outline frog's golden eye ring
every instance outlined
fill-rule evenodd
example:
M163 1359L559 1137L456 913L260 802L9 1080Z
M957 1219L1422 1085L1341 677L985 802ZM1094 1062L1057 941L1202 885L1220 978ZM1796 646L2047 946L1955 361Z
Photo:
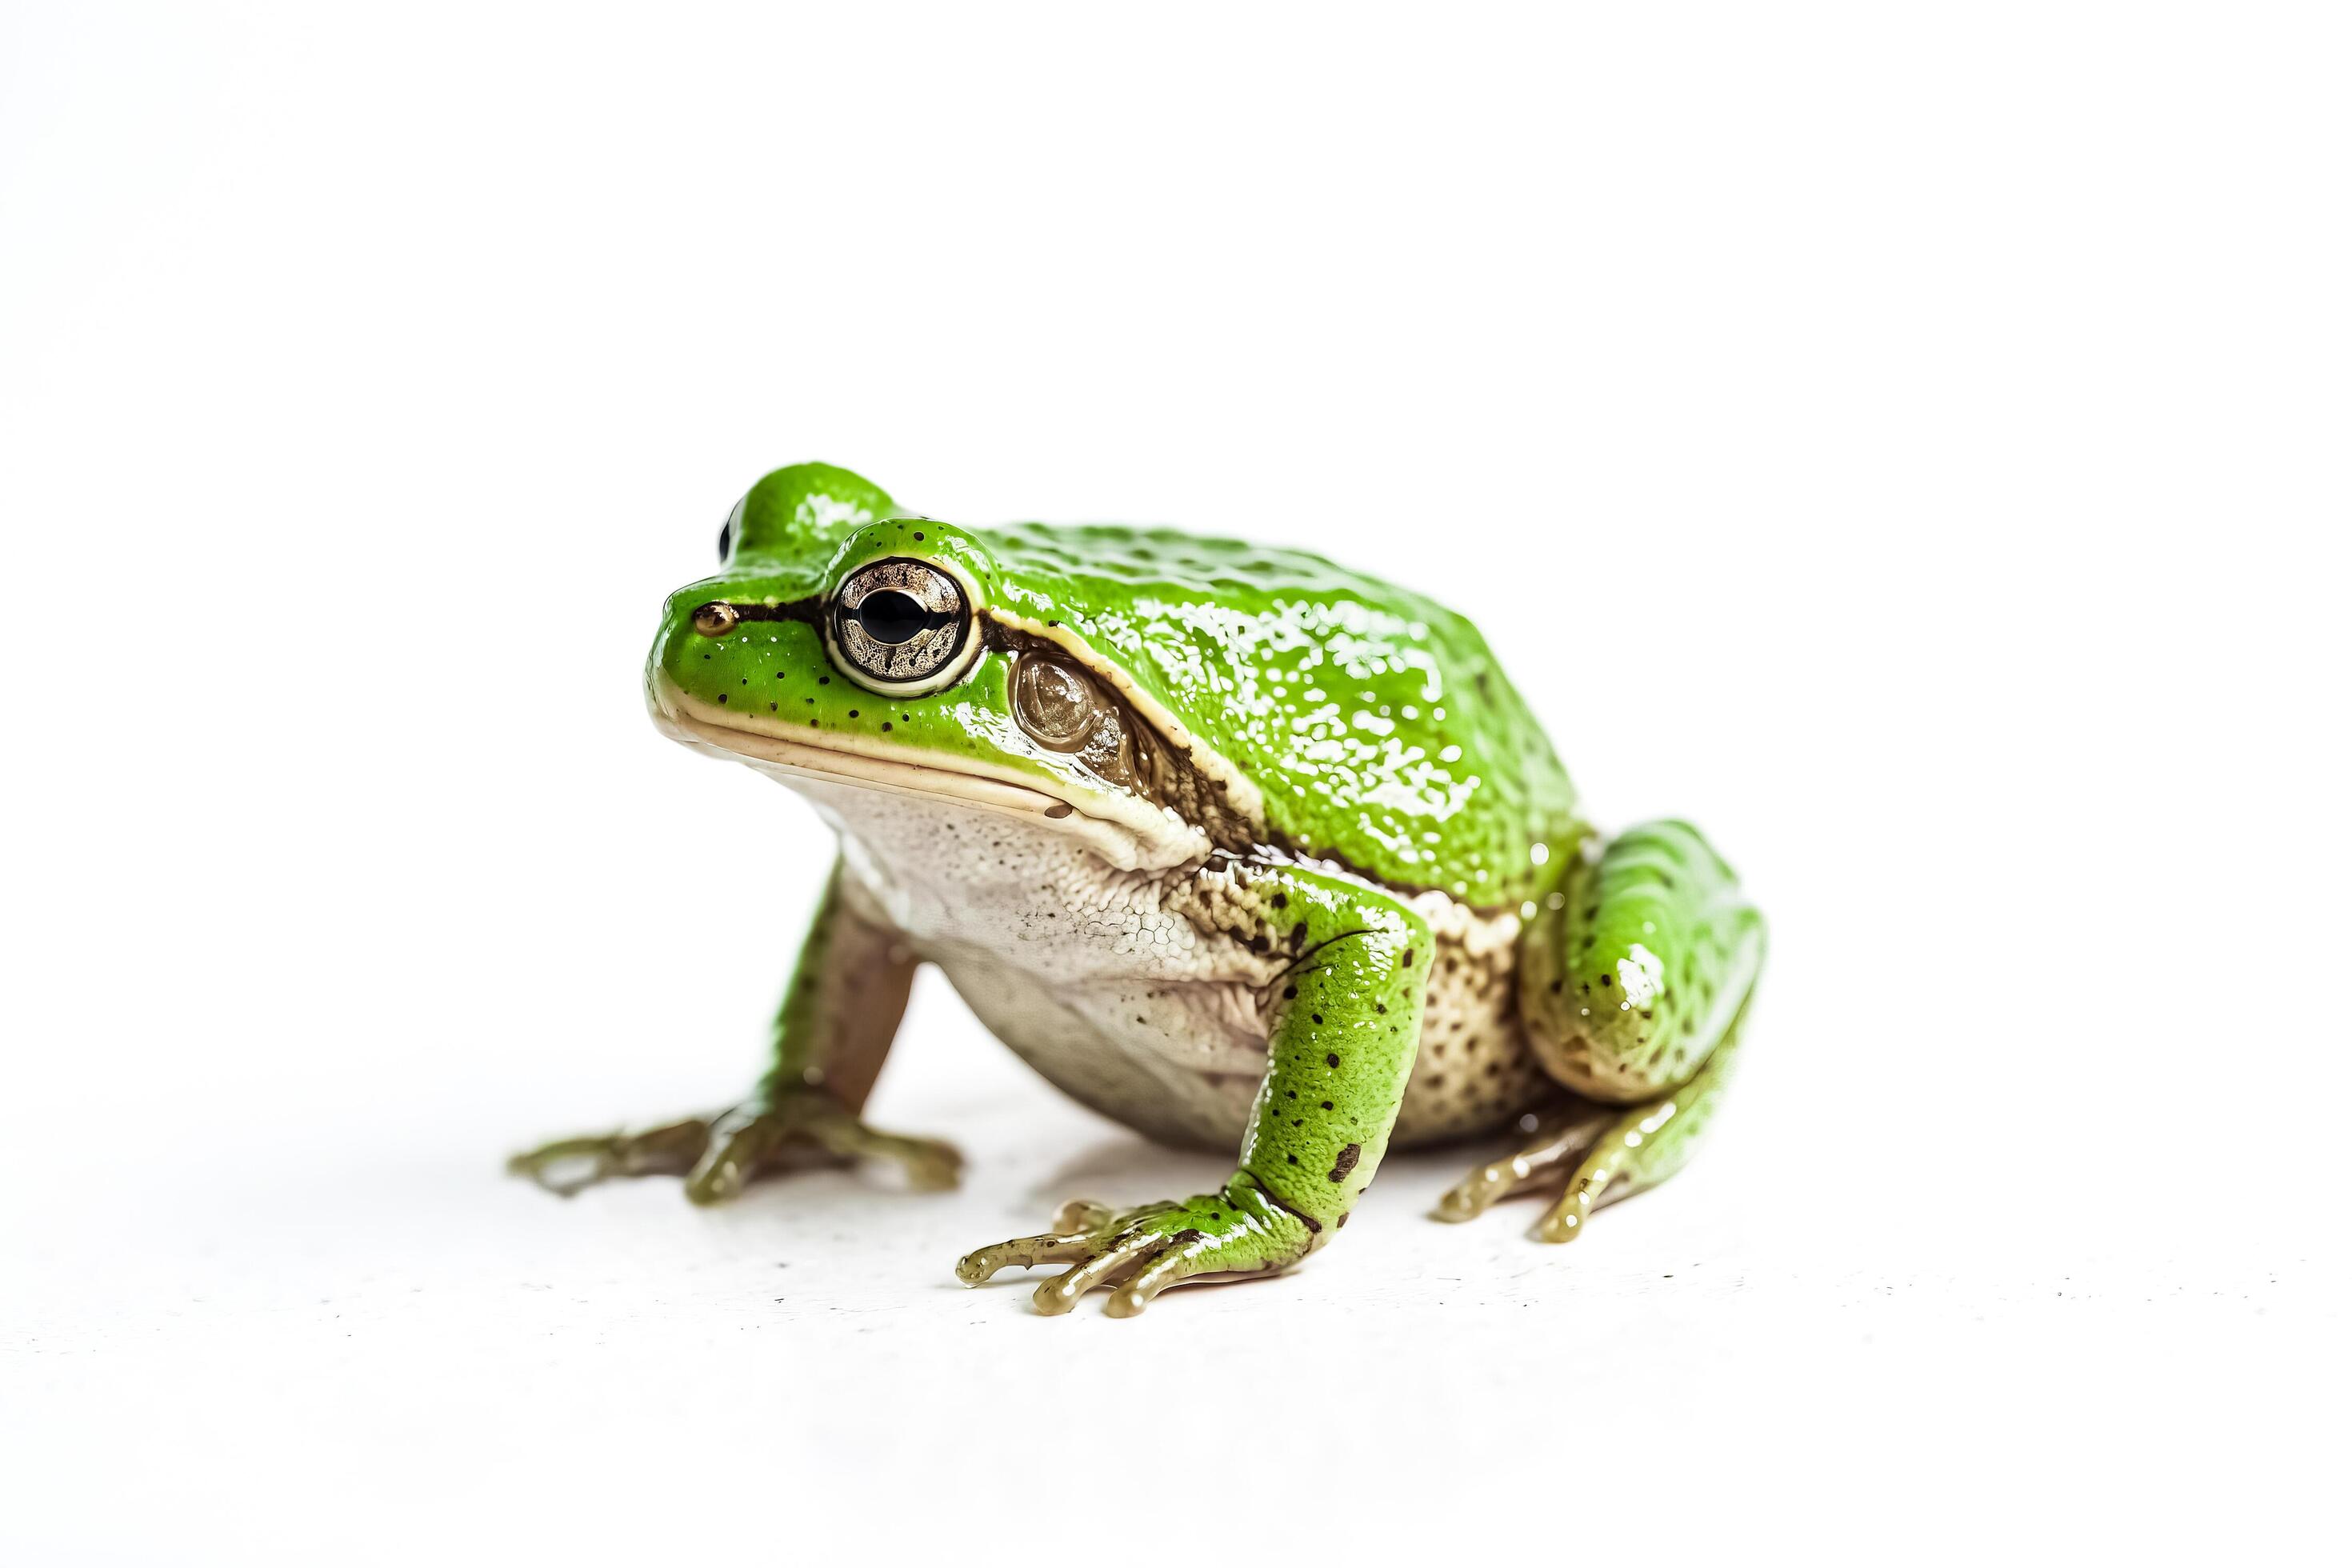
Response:
M836 590L826 622L828 644L836 663L859 685L887 695L924 695L950 686L969 670L980 649L971 605L961 583L947 571L916 559L894 557L868 563L848 575Z
M692 623L698 633L707 637L718 637L727 635L739 622L740 614L734 605L722 602L714 601L698 606L692 616Z
M1056 751L1074 752L1083 750L1106 715L1106 707L1095 684L1082 672L1066 660L1037 654L1024 654L1016 663L1013 681L1013 712L1023 730L1040 743Z

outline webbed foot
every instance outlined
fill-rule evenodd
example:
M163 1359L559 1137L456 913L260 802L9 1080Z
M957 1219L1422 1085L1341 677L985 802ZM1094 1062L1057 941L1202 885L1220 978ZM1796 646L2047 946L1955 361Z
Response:
M690 1118L642 1131L558 1140L509 1160L508 1170L564 1197L611 1177L681 1174L688 1201L708 1205L730 1200L757 1176L796 1164L882 1161L898 1165L914 1191L940 1191L956 1186L962 1159L952 1146L934 1140L887 1133L869 1127L826 1094L803 1089L772 1099L757 1098L710 1118Z

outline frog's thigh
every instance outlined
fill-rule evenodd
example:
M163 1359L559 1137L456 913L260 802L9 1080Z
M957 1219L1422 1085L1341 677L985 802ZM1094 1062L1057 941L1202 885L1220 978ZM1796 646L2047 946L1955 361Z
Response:
M1637 827L1568 869L1522 938L1520 1002L1531 1048L1552 1076L1591 1102L1562 1111L1515 1154L1480 1168L1440 1201L1439 1217L1466 1220L1513 1192L1541 1190L1559 1194L1537 1230L1545 1240L1572 1239L1592 1209L1664 1180L1685 1163L1721 1097L1763 952L1763 922L1720 858L1688 826L1668 822Z
M1592 857L1573 859L1520 937L1520 1004L1530 1047L1550 1076L1586 1099L1638 1106L1690 1079L1728 1035L1760 968L1764 944L1763 922L1720 856L1689 826L1667 820L1631 829Z

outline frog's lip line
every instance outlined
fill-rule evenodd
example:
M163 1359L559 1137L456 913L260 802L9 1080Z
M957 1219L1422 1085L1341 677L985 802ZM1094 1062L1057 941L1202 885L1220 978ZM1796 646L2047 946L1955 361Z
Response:
M795 739L726 721L724 710L708 708L664 679L655 693L655 723L675 741L707 748L778 773L963 805L1032 820L1084 839L1106 859L1124 869L1168 867L1200 858L1208 849L1204 835L1143 803L1101 801L1065 798L1024 781L1016 782L982 764L944 765L911 762L899 754L879 754L842 736L822 742Z

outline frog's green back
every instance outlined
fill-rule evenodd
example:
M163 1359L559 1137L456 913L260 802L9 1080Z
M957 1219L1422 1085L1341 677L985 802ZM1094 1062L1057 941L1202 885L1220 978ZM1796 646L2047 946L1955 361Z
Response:
M1285 845L1402 886L1436 886L1475 905L1519 901L1535 888L1541 857L1566 852L1575 804L1569 780L1540 729L1470 622L1424 597L1344 569L1317 555L1160 529L1025 523L989 530L982 536L1001 568L996 589L1006 609L1070 627L1259 784L1270 828Z
M993 608L1075 635L1258 785L1270 831L1285 848L1342 863L1392 886L1439 888L1474 905L1515 904L1534 895L1546 858L1566 854L1573 842L1574 792L1549 742L1471 623L1432 601L1307 553L1154 528L1024 523L961 530L991 558L982 569ZM752 489L729 526L764 558L778 594L817 593L828 547L874 518L908 515L878 489L847 470L810 463L775 471Z

